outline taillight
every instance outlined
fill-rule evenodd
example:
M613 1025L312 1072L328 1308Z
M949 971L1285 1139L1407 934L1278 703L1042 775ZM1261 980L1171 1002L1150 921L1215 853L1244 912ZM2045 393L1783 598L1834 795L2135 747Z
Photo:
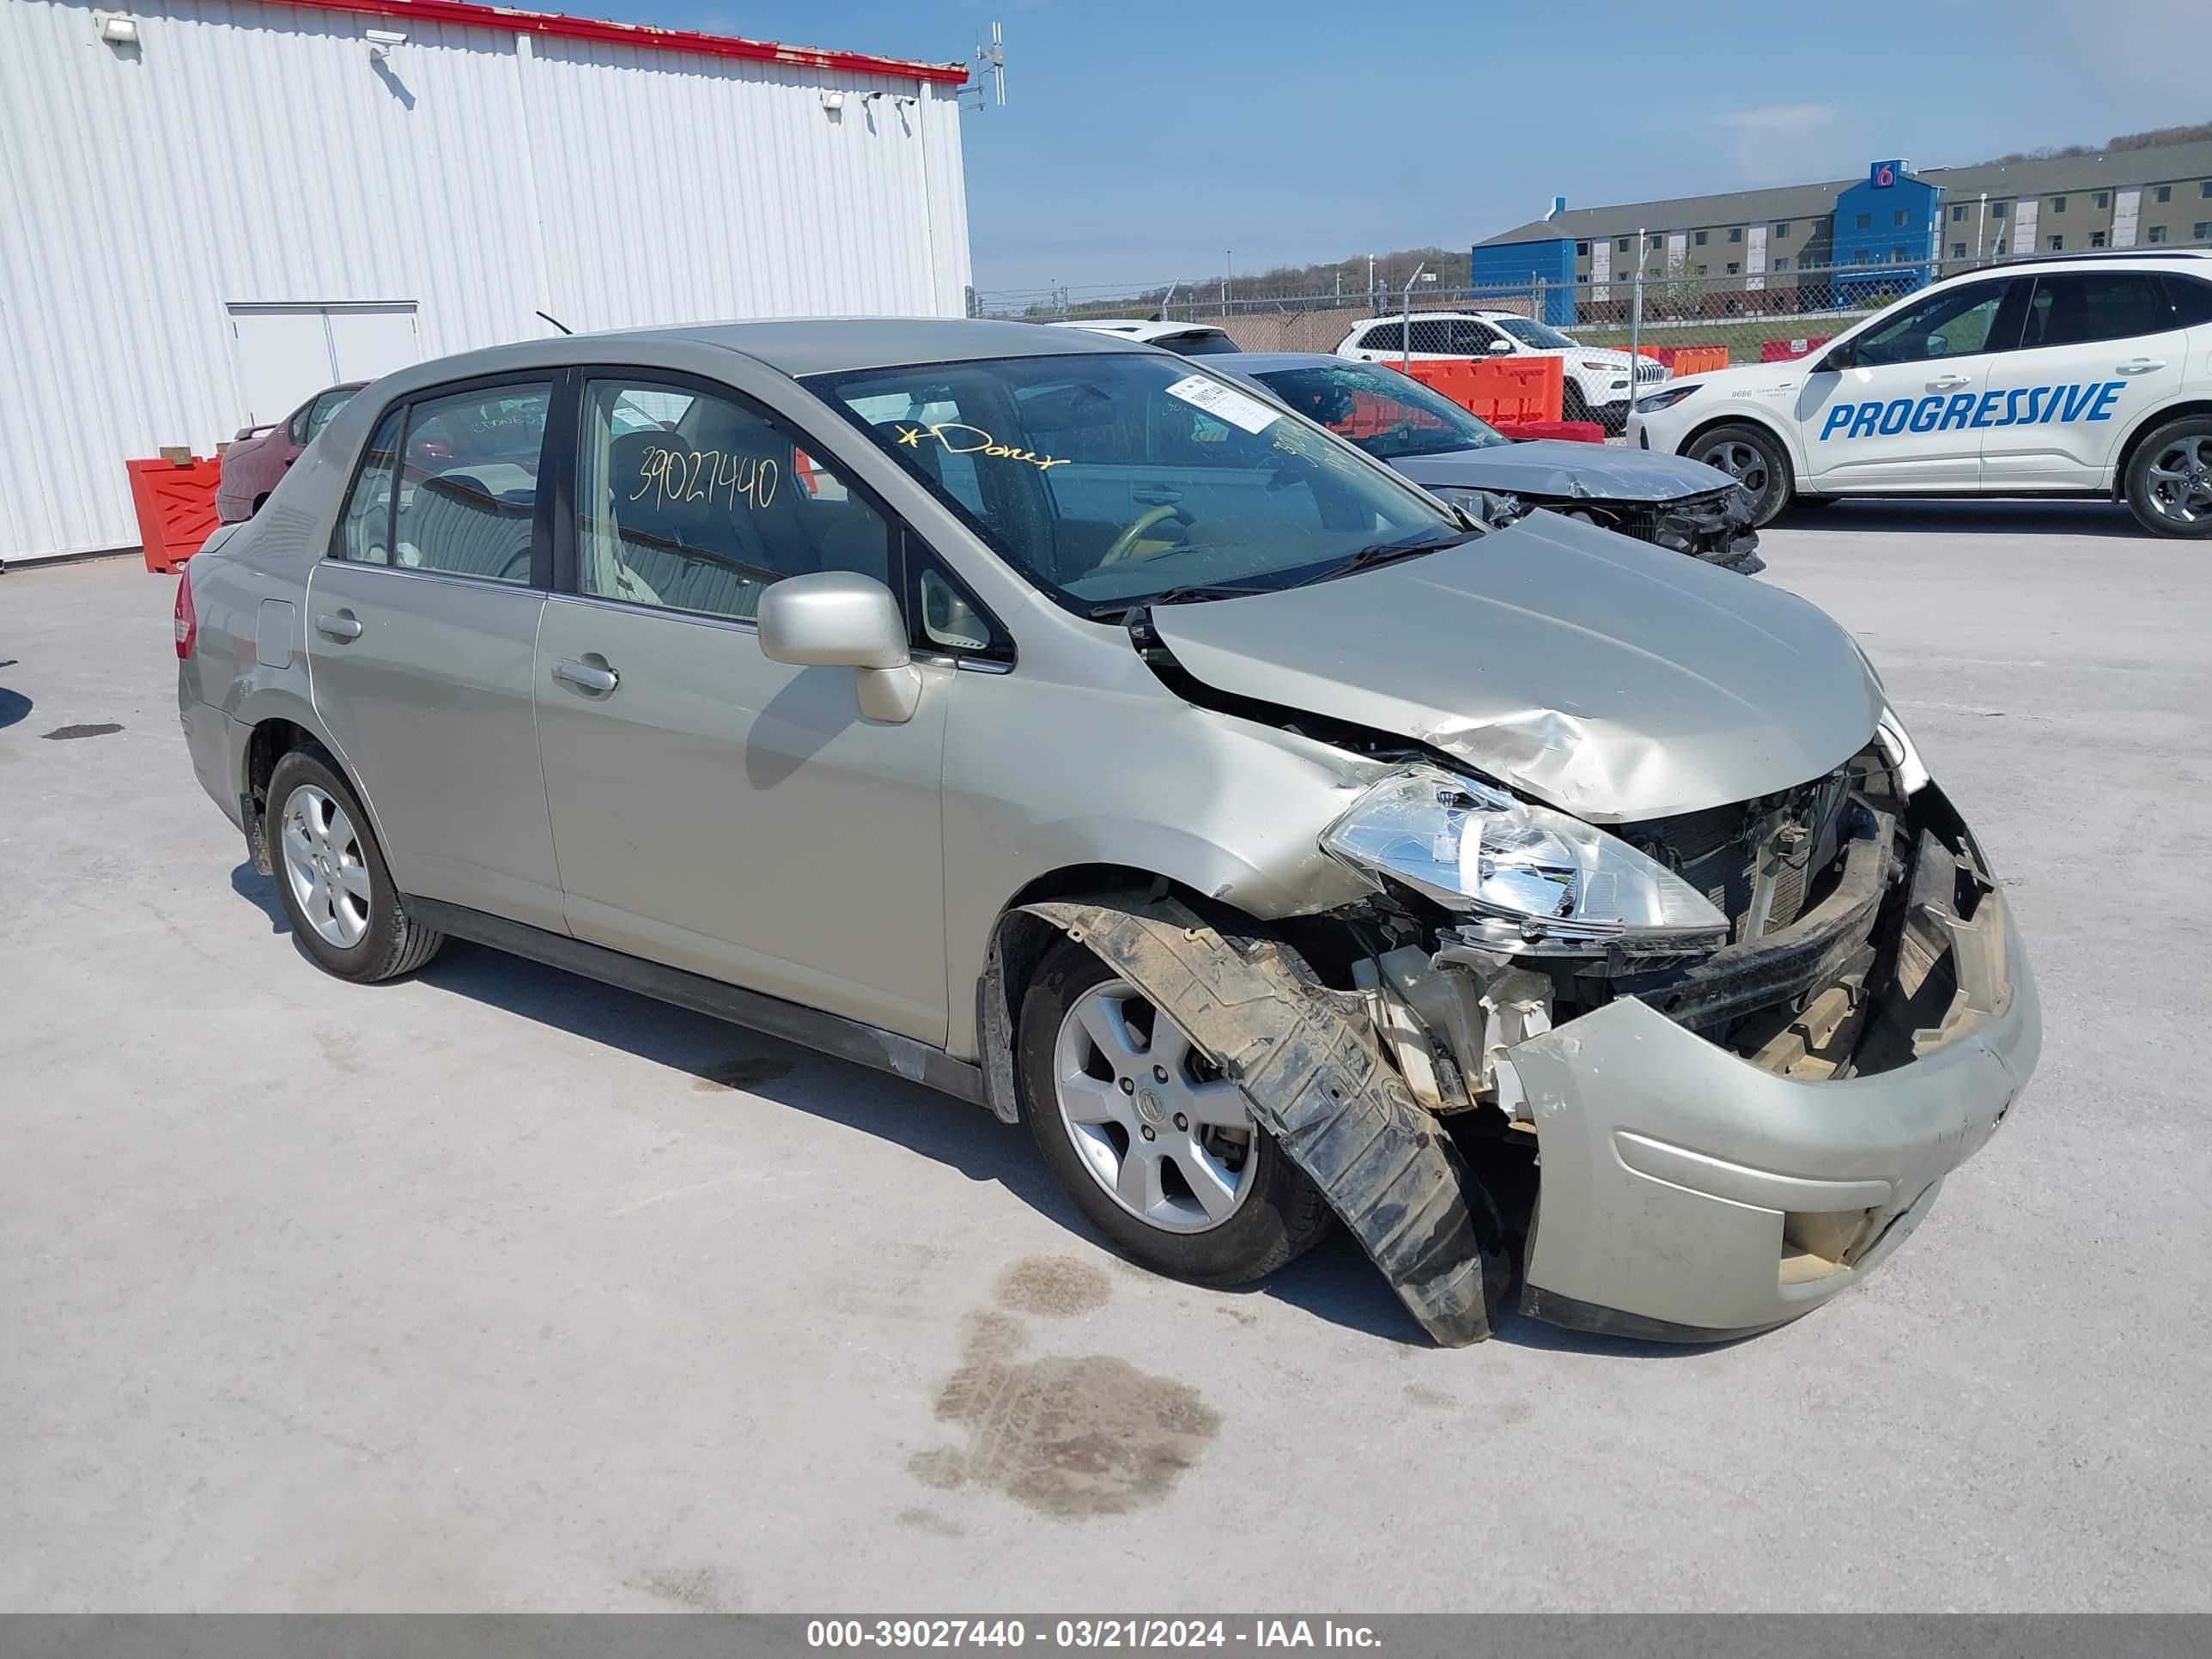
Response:
M196 641L198 621L191 590L189 569L180 572L173 610L173 625L176 654L180 660L191 657Z

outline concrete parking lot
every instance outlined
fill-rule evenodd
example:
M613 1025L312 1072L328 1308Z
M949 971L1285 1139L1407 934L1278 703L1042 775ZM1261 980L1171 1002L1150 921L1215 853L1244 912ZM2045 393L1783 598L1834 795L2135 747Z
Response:
M412 981L361 989L325 978L292 945L274 890L192 779L175 720L167 581L121 560L0 576L0 1608L57 1610L697 1608L928 1612L1577 1608L2209 1608L2212 1119L2204 1025L2212 934L2212 554L2142 537L2108 506L1851 504L1767 532L1768 580L1809 595L1854 629L2008 884L2038 968L2048 1030L2040 1073L2017 1112L1884 1273L1792 1328L1718 1349L1647 1349L1515 1322L1485 1346L1433 1350L1342 1236L1266 1286L1225 1295L1147 1277L1108 1255L1042 1175L1024 1132L900 1082L481 949L453 947Z

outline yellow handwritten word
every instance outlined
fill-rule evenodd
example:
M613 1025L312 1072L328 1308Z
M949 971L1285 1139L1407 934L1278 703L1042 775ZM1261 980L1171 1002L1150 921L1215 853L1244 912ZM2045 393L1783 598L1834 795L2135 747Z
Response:
M993 434L978 427L957 422L939 422L912 428L902 426L896 428L898 447L917 447L924 434L935 439L949 454L981 454L987 457L1025 461L1045 471L1053 466L1069 464L1066 458L1039 457L1035 452L999 443ZM946 434L956 430L973 434L975 441L955 441Z
M655 447L646 450L639 467L640 487L628 497L633 502L653 492L656 505L720 498L731 510L741 502L757 511L774 501L781 473L775 460L712 450L684 451Z

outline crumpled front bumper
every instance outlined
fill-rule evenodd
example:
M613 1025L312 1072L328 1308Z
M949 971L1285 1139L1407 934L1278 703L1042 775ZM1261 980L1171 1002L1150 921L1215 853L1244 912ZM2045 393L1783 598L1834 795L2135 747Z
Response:
M1990 891L1974 917L1974 955L2003 966L1990 1015L1942 1045L1889 1072L1838 1081L1795 1080L1755 1066L1632 998L1619 1000L1508 1050L1534 1116L1541 1158L1541 1194L1527 1262L1522 1310L1565 1326L1650 1340L1712 1340L1765 1329L1810 1311L1877 1267L1929 1212L1945 1177L1986 1143L2030 1077L2040 1050L2040 1016L2030 969L2001 891ZM1826 1254L1802 1248L1807 1237L1825 1242Z

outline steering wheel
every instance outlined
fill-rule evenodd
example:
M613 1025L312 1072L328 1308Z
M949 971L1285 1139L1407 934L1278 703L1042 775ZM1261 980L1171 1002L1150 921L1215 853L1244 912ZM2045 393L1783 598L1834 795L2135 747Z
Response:
M1132 559L1133 549L1146 531L1167 520L1176 520L1186 530L1195 522L1194 518L1177 503L1170 502L1153 507L1127 526L1107 548L1100 561L1100 568ZM1149 554L1142 557L1155 557L1160 554Z

